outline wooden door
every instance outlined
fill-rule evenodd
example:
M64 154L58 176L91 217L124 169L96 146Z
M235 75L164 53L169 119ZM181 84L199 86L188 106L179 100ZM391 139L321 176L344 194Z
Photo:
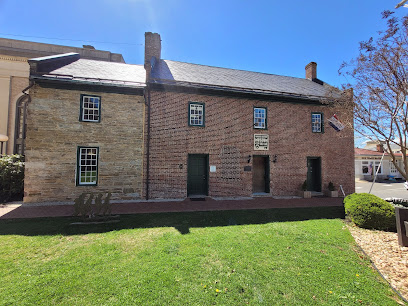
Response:
M252 179L253 187L253 193L269 193L269 160L269 156L253 156L253 181Z

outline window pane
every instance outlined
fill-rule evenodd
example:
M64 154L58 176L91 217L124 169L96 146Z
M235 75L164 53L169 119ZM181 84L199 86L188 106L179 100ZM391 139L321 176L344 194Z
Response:
M190 125L203 125L204 117L204 106L199 104L191 104L189 105L190 109Z
M264 108L254 108L254 128L266 128L266 109Z
M82 114L83 112L82 120L85 121L91 121L96 122L94 121L99 121L99 117L100 99L97 97L93 97L85 96L83 97L82 106Z
M79 183L82 184L89 185L96 184L97 180L97 156L98 148L80 148L79 160L78 167L79 179Z
M322 124L321 120L322 116L321 114L313 114L311 115L312 121L312 132L318 133L322 131Z

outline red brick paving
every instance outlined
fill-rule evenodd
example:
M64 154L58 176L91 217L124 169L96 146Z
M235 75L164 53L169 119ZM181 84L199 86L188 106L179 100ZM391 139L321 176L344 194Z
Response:
M259 209L282 208L309 207L336 206L343 206L343 198L317 198L305 199L301 198L289 199L275 199L266 197L260 198L233 200L216 200L208 198L204 201L191 201L189 198L182 201L150 202L152 201L128 203L121 203L113 204L112 213L117 214L130 214L145 213L201 211L228 210ZM0 205L0 219L29 218L52 217L72 216L74 211L73 205L38 205L32 206L27 204L23 205Z

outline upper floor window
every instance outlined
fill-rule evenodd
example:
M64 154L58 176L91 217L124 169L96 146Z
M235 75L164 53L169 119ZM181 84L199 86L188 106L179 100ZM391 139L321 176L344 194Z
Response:
M188 118L190 127L191 126L205 126L205 107L204 103L192 102L190 102L189 105L189 118Z
M81 95L80 119L80 121L91 122L100 122L101 102L101 98L98 96Z
M323 113L317 112L312 112L311 116L312 128L312 132L315 133L322 133L324 132L323 119Z
M98 173L98 159L99 147L78 147L77 158L77 185L97 185Z
M262 107L254 107L254 123L253 125L255 129L266 129L267 127L267 109Z

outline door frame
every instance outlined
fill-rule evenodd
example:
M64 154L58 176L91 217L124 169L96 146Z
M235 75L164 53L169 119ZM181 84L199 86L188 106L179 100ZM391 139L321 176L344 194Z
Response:
M253 178L254 172L253 165L253 161L255 157L263 157L265 160L265 191L263 192L268 193L270 193L270 156L268 155L252 155L252 185L253 183ZM253 189L253 185L252 188L252 193L254 193Z
M322 160L320 156L307 156L307 189L308 191L312 191L321 192L322 188ZM312 187L312 183L309 179L309 160L310 162L313 160L318 160L319 162L319 173L318 182L314 182L313 186ZM317 185L319 186L318 190L311 190Z
M196 156L205 157L206 160L205 165L206 169L205 173L206 177L205 192L206 193L202 195L204 196L208 196L209 194L209 154L200 153L198 154L192 153L188 153L187 156L187 197L189 197L190 196L189 191L190 182L189 181L189 157L192 156Z

